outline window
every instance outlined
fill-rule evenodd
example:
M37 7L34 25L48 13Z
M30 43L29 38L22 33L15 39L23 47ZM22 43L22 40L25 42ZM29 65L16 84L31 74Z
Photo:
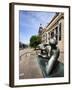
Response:
M59 40L61 40L61 22L59 25Z
M48 34L48 40L50 40L50 31Z
M54 32L51 32L51 38L55 37L54 36Z
M58 27L54 28L56 29L56 39L58 42Z
M46 43L47 41L47 32L46 34Z

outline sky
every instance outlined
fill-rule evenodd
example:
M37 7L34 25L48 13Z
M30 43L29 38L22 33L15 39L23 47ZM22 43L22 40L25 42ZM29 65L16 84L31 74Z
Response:
M55 14L55 12L51 12L37 11L28 11L20 10L19 13L19 28L20 36L20 40L19 41L25 44L29 44L29 41L32 35L37 35L38 33L40 24L42 24L43 28L47 25L49 25L47 24L51 21Z

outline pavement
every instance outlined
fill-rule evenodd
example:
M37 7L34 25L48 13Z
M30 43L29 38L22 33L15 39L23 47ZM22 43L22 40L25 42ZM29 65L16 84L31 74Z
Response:
M36 53L33 49L27 48L28 49L21 50L20 53L20 57L19 70L19 78L22 79L28 79L39 78L43 78L43 75L41 70L40 65L39 66L37 59L38 61Z

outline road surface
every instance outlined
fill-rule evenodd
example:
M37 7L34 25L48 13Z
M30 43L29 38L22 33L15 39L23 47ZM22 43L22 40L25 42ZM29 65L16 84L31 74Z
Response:
M19 79L26 79L39 78L43 78L42 72L39 64L37 60L38 60L37 57L36 53L33 49L29 48L25 48L27 49L20 50L20 56L19 69Z

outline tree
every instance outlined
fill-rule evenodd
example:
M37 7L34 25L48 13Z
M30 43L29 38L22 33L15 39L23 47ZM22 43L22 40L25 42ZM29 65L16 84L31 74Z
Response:
M30 46L34 48L36 48L38 45L39 44L41 43L41 38L38 36L35 35L31 37L30 40Z

